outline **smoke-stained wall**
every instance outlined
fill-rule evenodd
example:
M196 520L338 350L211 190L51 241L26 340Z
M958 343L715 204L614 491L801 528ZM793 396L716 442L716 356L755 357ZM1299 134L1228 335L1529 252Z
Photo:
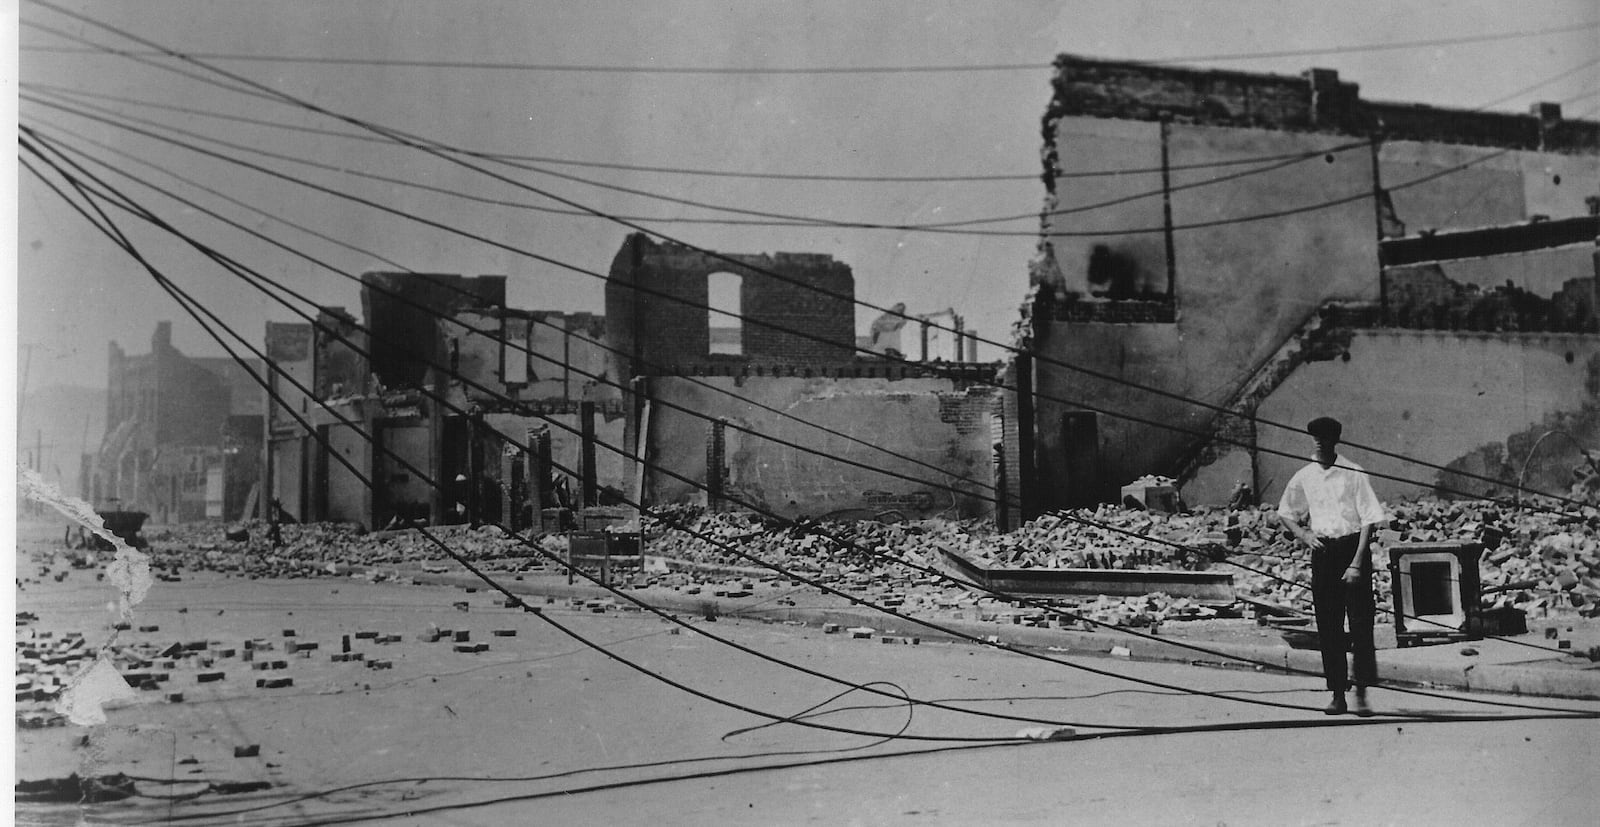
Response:
M1369 195L1373 161L1366 147L1335 136L1199 126L1174 126L1167 130L1167 160L1173 167L1170 192L1172 277L1171 322L1100 322L1119 302L1095 299L1086 273L1096 245L1109 245L1143 271L1166 273L1168 246L1163 240L1163 198L1159 175L1144 175L1120 191L1148 195L1130 202L1049 217L1045 225L1056 272L1044 274L1047 302L1036 313L1038 460L1041 488L1048 493L1073 490L1069 470L1064 467L1064 417L1077 403L1101 409L1098 425L1103 463L1098 499L1110 496L1116 486L1170 464L1195 437L1162 424L1202 433L1209 427L1210 411L1050 363L1056 360L1218 405L1327 300L1377 301L1375 216ZM1062 157L1063 173L1145 166L1159 154L1162 126L1066 117L1057 124L1058 140L1072 149ZM1056 185L1056 211L1113 201L1113 188L1101 182L1087 195L1076 194L1085 179L1064 179ZM1291 158L1237 168L1199 166L1248 158ZM1055 234L1084 232L1154 229L1131 237ZM1342 199L1311 214L1297 210Z

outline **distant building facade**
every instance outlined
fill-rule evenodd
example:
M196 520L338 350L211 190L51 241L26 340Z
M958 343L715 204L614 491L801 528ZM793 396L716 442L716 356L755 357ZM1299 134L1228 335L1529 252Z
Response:
M249 501L259 477L263 412L260 388L247 369L231 359L188 357L171 344L171 322L158 322L148 354L128 355L115 341L109 345L106 431L88 474L88 497L95 507L145 511L153 523L240 519L253 504ZM259 373L259 360L248 364Z

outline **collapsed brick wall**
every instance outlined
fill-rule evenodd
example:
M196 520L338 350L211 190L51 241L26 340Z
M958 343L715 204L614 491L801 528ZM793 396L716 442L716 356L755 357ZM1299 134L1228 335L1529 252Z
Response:
M1021 442L1017 412L1016 393L1010 390L999 390L992 403L992 454L991 465L995 477L997 498L1001 500L996 505L997 527L1003 531L1011 531L1021 526L1027 520L1021 509L1022 498L1021 463L1033 461L1032 457L1023 457L1020 450Z
M1596 313L1596 278L1579 278L1566 281L1562 289L1548 298L1509 283L1485 289L1451 280L1438 262L1384 268L1383 272L1391 325L1411 329L1457 330L1493 332L1533 331L1600 333L1600 317Z
M1171 323L1176 321L1176 307L1174 302L1166 299L1086 300L1071 294L1062 295L1054 291L1040 291L1033 313L1051 321L1133 324L1146 323Z
M711 361L671 365L657 374L667 376L722 376L742 378L767 377L854 379L888 379L893 380L935 378L949 379L957 383L994 382L1004 363L999 362L977 363L922 363L885 359L879 360L864 358L850 364L803 365L791 364L752 364L748 362Z
M741 276L739 312L743 317L740 357L718 355L717 360L780 363L817 364L846 362L854 358L854 279L849 267L827 255L791 253L749 255L705 253L686 246L656 243L641 234L630 235L614 259L606 287L606 340L627 356L617 357L625 365L619 376L648 375L666 372L673 366L711 361L709 276L719 272ZM628 364L636 355L639 365Z
M1340 82L1336 72L1314 70L1318 96L1313 96L1312 78L1217 70L1201 70L1124 62L1091 60L1063 54L1056 59L1052 84L1056 95L1047 116L1047 134L1053 132L1048 123L1066 114L1154 121L1166 117L1182 122L1229 126L1306 129L1318 126L1317 109L1322 110L1324 122L1337 113L1347 119L1359 97L1357 84Z

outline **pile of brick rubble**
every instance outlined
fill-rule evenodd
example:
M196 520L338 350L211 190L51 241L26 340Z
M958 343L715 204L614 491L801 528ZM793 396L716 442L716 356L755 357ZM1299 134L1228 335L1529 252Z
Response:
M746 513L711 513L681 507L642 521L649 555L699 563L749 567L765 560L807 574L834 572L912 584L927 577L895 559L919 566L938 566L943 548L986 566L1023 568L1206 569L1233 574L1237 593L1296 610L1309 606L1309 555L1279 527L1269 507L1236 510L1202 509L1182 514L1167 514L1110 506L1045 515L1010 533L996 533L982 521L925 520L891 524L860 522L781 526ZM1486 549L1481 568L1483 587L1496 604L1534 612L1600 615L1600 518L1592 507L1582 512L1501 508L1492 504L1427 499L1391 506L1394 521L1379 534L1379 542L1482 542ZM228 540L219 526L183 526L150 535L158 569L174 576L182 569L214 569L261 577L315 576L347 572L349 566L379 568L446 559L447 555L419 531L365 533L344 524L282 525L280 548L265 543L266 525L254 521L242 527L249 540ZM552 564L544 555L562 555L568 548L565 536L512 537L495 527L442 526L430 530L457 552L493 571L526 570ZM1389 601L1389 576L1379 569L1380 601ZM1138 610L1161 612L1174 601L1158 599L1154 609L1142 601Z

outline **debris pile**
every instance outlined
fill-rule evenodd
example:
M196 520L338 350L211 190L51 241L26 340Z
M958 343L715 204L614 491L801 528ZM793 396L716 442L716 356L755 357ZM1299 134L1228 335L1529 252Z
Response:
M956 552L981 565L1003 568L1171 569L1227 571L1240 595L1297 610L1309 608L1310 554L1281 529L1271 507L1204 508L1178 513L1104 505L1042 516L1009 533L995 533L986 522L934 519L896 523L858 522L781 524L751 514L676 507L659 510L621 529L643 530L647 555L676 563L751 568L765 562L857 590L871 589L913 606L936 580L913 566L939 566L941 549ZM1483 544L1482 587L1492 603L1534 613L1571 612L1600 615L1600 518L1595 510L1509 509L1490 503L1425 499L1391 506L1392 521L1374 537L1379 547L1405 542L1467 542ZM359 566L375 579L399 576L394 567L420 565L429 572L448 570L449 556L418 529L369 533L348 524L282 524L280 546L267 543L265 524L255 521L236 527L191 524L151 535L156 571L167 580L186 570L214 570L252 577L305 577L347 573ZM459 554L490 571L561 570L547 558L567 553L565 535L511 536L494 526L475 528L457 525L428 529ZM1376 576L1380 602L1390 602L1389 576L1381 564ZM1156 622L1171 613L1143 606L1132 613L1152 612Z
M234 573L252 577L306 577L348 573L350 566L377 567L451 559L449 555L427 536L432 534L466 559L480 562L518 559L540 556L521 538L510 536L496 526L473 528L463 525L433 526L425 533L415 529L369 532L349 523L279 524L280 544L269 543L265 521L252 520L233 528L215 524L187 524L152 533L154 565L157 570L204 570ZM565 552L565 539L548 537L535 540L546 552ZM503 570L513 566L488 566Z
M37 616L29 612L17 613L18 636L16 642L15 715L18 728L31 729L66 725L66 717L56 713L51 707L73 676L94 654L81 633L66 633L58 637L51 632L30 628Z

